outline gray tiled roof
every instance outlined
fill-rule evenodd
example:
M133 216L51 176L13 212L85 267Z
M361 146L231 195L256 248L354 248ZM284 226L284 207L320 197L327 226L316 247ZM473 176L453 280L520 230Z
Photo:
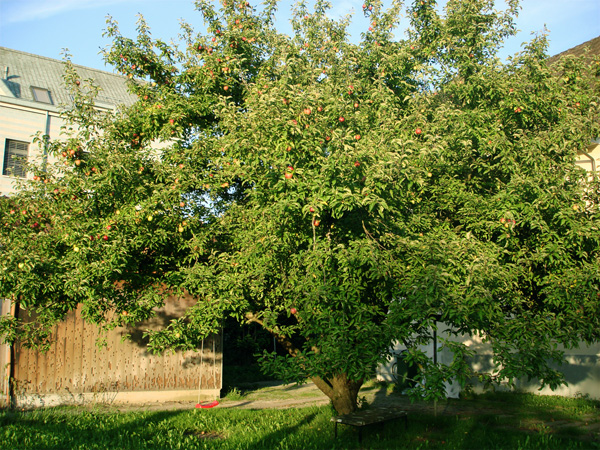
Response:
M553 62L559 58L569 55L580 56L587 52L588 57L591 57L600 55L600 36L599 36L560 53L551 57L549 61Z
M35 101L33 95L31 87L45 88L50 91L54 105L69 104L70 100L69 94L65 88L63 79L65 68L63 61L6 48L0 46L0 96L17 98L23 100ZM100 89L97 99L98 104L118 105L123 104L129 105L135 101L135 97L126 90L126 78L120 75L81 66L74 65L81 79L93 79Z

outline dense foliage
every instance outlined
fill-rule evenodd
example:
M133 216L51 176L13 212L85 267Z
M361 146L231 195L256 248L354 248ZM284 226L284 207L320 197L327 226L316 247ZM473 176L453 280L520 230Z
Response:
M554 387L562 379L549 363L563 359L559 348L597 339L600 328L599 182L575 164L576 154L599 134L597 64L586 57L547 61L545 36L537 37L504 64L496 56L504 38L513 34L517 3L511 0L505 12L494 11L492 0L450 0L440 14L434 1L426 0L407 6L368 1L362 9L370 24L357 45L348 40L349 19L330 20L327 2L317 1L313 12L302 1L293 7L293 36L281 35L274 26L275 1L257 8L225 0L219 9L201 0L196 4L206 23L206 33L196 34L190 25L182 25L184 49L154 39L141 19L137 39L124 38L111 20L106 31L113 41L105 59L125 75L138 102L114 115L93 109L93 80L80 80L70 64L65 79L76 101L65 113L79 131L49 144L56 163L32 168L37 178L24 184L18 194L1 202L3 260L0 275L0 295L20 301L21 308L36 312L37 322L27 324L5 316L0 323L9 340L19 334L31 343L44 337L50 326L81 302L86 319L108 327L133 323L150 315L167 291L186 290L198 298L197 304L163 330L148 334L151 349L192 348L220 326L223 315L262 325L287 350L287 357L264 354L263 368L289 380L311 379L331 398L338 412L354 410L358 389L387 355L394 339L407 344L410 361L421 368L415 393L430 397L443 393L445 379L465 383L473 374L461 336L478 334L493 347L495 368L481 376L486 382L531 375ZM448 365L430 362L419 345L429 343L439 321L449 327L442 344L453 352L454 360ZM397 39L398 26L410 28L407 39ZM399 21L406 12L410 23Z

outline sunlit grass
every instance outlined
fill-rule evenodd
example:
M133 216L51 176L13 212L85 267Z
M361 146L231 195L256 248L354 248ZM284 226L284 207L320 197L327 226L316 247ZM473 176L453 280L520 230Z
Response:
M8 449L253 449L415 449L419 448L468 449L533 449L600 448L581 426L580 419L585 418L590 421L600 421L598 403L585 399L566 399L559 397L543 397L526 394L494 394L456 401L471 407L471 413L444 415L416 411L409 414L408 428L405 430L402 420L384 425L374 425L363 431L363 446L358 445L358 434L353 427L340 426L338 439L334 438L331 417L335 414L330 406L285 409L255 410L236 408L215 408L208 410L190 410L122 413L73 407L31 411L0 411L0 447ZM552 419L561 421L561 427L551 427ZM472 411L481 408L481 414Z

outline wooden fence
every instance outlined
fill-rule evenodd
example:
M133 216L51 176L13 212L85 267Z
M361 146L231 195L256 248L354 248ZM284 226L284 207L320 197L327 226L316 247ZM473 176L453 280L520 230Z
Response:
M200 390L203 398L217 398L222 387L222 340L220 335L212 336L204 341L203 351L173 352L156 355L148 352L142 335L144 330L161 328L173 318L181 316L194 300L188 297L169 297L164 307L158 310L155 318L132 329L119 328L104 334L106 346L98 346L97 341L100 334L98 327L84 322L81 316L81 308L70 313L54 330L51 348L45 353L15 345L14 356L11 362L9 349L0 349L0 363L4 363L3 392L9 393L7 379L12 361L12 403L18 406L46 406L55 404L96 402L135 403L157 401L190 401L198 399ZM123 340L124 334L132 334L132 340ZM9 395L4 395L4 402L9 401Z

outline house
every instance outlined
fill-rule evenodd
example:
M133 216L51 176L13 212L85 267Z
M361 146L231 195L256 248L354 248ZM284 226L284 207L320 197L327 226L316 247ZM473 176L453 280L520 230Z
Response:
M553 390L547 387L540 390L540 384L535 380L518 379L515 388L521 391L551 395L575 396L581 395L600 400L600 343L589 345L582 343L578 348L565 350L565 357L566 363L556 369L563 373L568 384ZM475 352L469 361L474 370L485 372L493 369L491 348L489 344L484 343L480 336L464 336L461 341ZM600 136L590 141L586 148L580 149L576 164L589 172L591 176L600 176ZM408 368L402 360L401 353L406 348L398 343L393 350L399 357L378 368L377 377L382 380L391 381L397 379L407 372ZM554 61L561 57L570 55L579 56L586 54L590 56L600 55L600 36L550 58L550 62ZM449 350L445 349L434 339L435 344L430 344L422 348L428 357L443 364L451 364L453 355ZM448 397L458 397L461 387L456 383L446 383L446 393ZM442 338L449 338L448 327L441 323L437 331L437 335ZM482 386L474 385L475 390L481 390Z
M590 142L589 146L585 149L580 150L579 156L577 164L592 173L597 173L600 169L600 136ZM600 36L597 37L572 48L551 57L550 62L554 61L564 56L572 55L575 56L580 56L587 54L590 58L594 56L600 56Z
M63 322L54 329L52 347L46 354L17 345L13 347L0 344L0 405L35 406L96 401L124 402L177 401L197 401L200 395L213 399L219 395L222 384L221 336L210 336L199 351L159 355L150 354L146 348L142 330L160 328L173 318L181 316L184 310L194 302L194 298L169 296L154 319L131 329L115 329L102 336L107 344L104 348L96 345L100 329L83 321L79 310L71 312ZM64 62L57 60L0 47L0 196L10 195L15 189L15 182L33 175L26 172L23 161L50 158L44 151L44 146L33 142L34 135L40 132L51 140L59 139L64 122L60 116L60 106L71 103L70 95L63 85ZM127 91L124 77L112 73L79 66L75 67L82 80L93 79L100 89L96 102L97 109L114 110L118 105L131 105L136 98ZM8 299L0 302L0 314L19 314ZM132 340L121 342L124 334L132 335Z
M31 176L23 171L23 160L45 157L42 150L33 141L33 135L40 132L52 139L60 139L61 126L65 124L60 117L60 105L67 105L71 103L70 95L63 85L64 65L61 61L0 47L0 162L2 170L0 176L0 195L6 195L13 192L15 179ZM96 103L97 107L110 110L121 104L129 105L135 101L135 97L128 92L123 77L107 72L79 66L75 66L82 79L92 79L101 88Z

